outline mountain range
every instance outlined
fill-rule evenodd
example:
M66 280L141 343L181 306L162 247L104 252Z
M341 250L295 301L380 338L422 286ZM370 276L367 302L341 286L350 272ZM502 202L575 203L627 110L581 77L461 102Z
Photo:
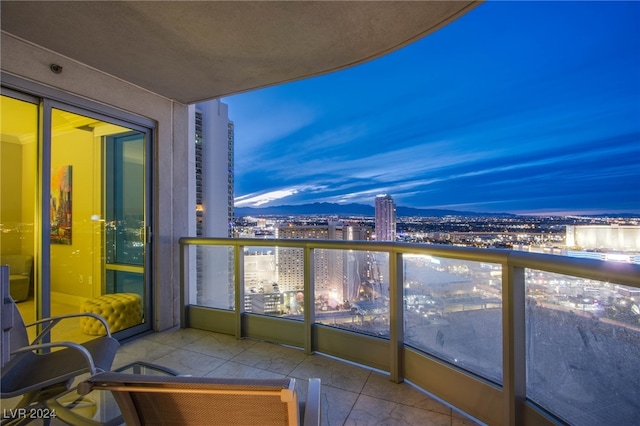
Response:
M374 206L356 203L342 204L322 202L324 203L316 203L296 205L285 205L264 207L260 208L246 207L235 207L235 217L252 216L270 216L305 215L342 215L365 216L374 216L375 210ZM514 216L516 215L505 213L484 213L464 211L437 209L421 209L401 206L397 206L396 213L398 217L415 216L425 217L460 216L491 217L504 216Z

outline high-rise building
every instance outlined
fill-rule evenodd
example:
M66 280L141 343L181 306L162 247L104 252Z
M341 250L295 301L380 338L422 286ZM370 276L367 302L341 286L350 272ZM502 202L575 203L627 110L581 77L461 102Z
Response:
M233 237L234 185L234 123L228 119L228 105L217 99L189 106L190 133L194 139L195 151L195 177L196 235L204 237ZM234 305L233 275L232 271L233 263L232 254L226 248L198 247L196 266L198 286L192 294L195 299L207 306L222 308L228 308Z
M375 200L375 235L377 241L395 241L396 233L396 206L391 196L384 194L382 195L378 195Z
M342 288L343 282L343 261L341 252L325 250L318 250L316 253L314 267L316 294L328 293L331 289ZM278 270L278 282L282 291L302 290L304 280L303 259L303 251L299 249L279 248L276 253L277 258L276 263ZM276 228L276 238L295 239L320 239L343 240L343 224L338 224L297 226L291 225L286 225Z
M209 237L233 237L232 227L234 206L234 123L228 118L228 106L218 99L196 104L190 107L190 121L194 123L195 147L197 235Z
M331 295L341 301L346 300L351 300L356 297L367 264L362 254L341 250L316 250L314 260L315 297ZM326 225L309 225L305 226L287 225L280 226L276 230L276 238L299 239L361 240L369 240L371 235L371 229L365 226L346 224L339 222L331 222ZM301 291L304 280L303 257L304 253L301 249L277 248L275 265L280 291Z

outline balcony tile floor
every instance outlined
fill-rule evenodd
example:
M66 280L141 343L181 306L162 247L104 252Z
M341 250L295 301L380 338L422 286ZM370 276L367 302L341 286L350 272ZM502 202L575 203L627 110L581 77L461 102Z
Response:
M221 377L272 378L292 377L297 379L299 398L306 399L306 379L317 376L322 382L322 425L417 425L424 426L475 425L479 424L407 383L395 384L383 373L318 354L308 355L298 349L252 340L238 340L231 336L194 329L176 329L150 334L122 345L115 359L114 368L139 360L156 363L176 370L184 374Z
M480 424L424 393L408 383L394 384L386 374L319 354L306 355L302 350L270 343L246 339L238 340L231 336L194 329L176 329L150 334L122 344L118 351L113 365L114 369L139 361L145 361L171 368L183 374L202 376L238 378L274 378L291 377L296 378L299 397L306 400L307 378L318 377L322 382L322 424L357 426L379 425L406 426L456 426ZM107 395L95 395L88 399L97 402L98 414L91 410L77 411L81 415L97 418L110 419L117 415L117 409L113 400ZM2 401L2 407L14 407L19 398ZM65 399L74 400L77 396L73 391ZM57 419L50 424L56 426L64 424Z

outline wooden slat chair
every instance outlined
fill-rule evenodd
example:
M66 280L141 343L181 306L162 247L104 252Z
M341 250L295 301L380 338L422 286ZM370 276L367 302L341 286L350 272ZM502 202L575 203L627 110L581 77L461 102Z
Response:
M298 402L294 379L231 379L200 377L147 376L145 375L108 372L97 374L78 386L78 392L82 395L94 390L106 390L111 391L128 426L141 425L202 425L206 424L233 425L293 425L320 426L320 379L309 379L308 393L305 405Z

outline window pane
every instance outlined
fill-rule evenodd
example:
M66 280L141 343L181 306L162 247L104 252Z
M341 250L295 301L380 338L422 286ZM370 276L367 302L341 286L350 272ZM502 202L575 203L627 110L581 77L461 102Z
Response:
M144 150L145 140L143 134L136 132L126 132L122 134L106 136L106 148L107 153L105 165L106 187L105 219L108 225L106 229L106 263L111 264L144 265L144 237L145 233L144 202L145 197L144 188Z
M304 250L297 248L269 247L246 247L244 252L245 312L275 316L285 316L292 319L303 320L304 306Z
M315 270L315 302L316 322L327 325L381 337L389 338L389 269L387 253L351 250L322 250L314 250Z
M235 294L234 275L233 271L234 265L233 247L217 246L198 246L196 249L196 267L197 275L194 284L191 288L191 303L202 306L231 310L235 309Z
M145 300L145 293L144 278L143 274L113 270L106 270L106 294L121 293L137 293L141 298L141 300Z
M614 284L532 270L527 270L527 284L528 306L526 311L527 327L527 397L573 424L588 425L619 424L636 424L640 410L640 387L638 383L640 360L638 353L640 346L640 290Z
M284 295L280 293L280 288L278 282L278 274L276 260L276 247L246 247L244 254L244 279L245 287L244 306L245 312L276 316L281 316L289 313L290 309L285 307Z
M501 269L500 265L447 259L418 255L404 255L404 268L405 343L443 359L453 364L498 383L502 382L502 296Z

